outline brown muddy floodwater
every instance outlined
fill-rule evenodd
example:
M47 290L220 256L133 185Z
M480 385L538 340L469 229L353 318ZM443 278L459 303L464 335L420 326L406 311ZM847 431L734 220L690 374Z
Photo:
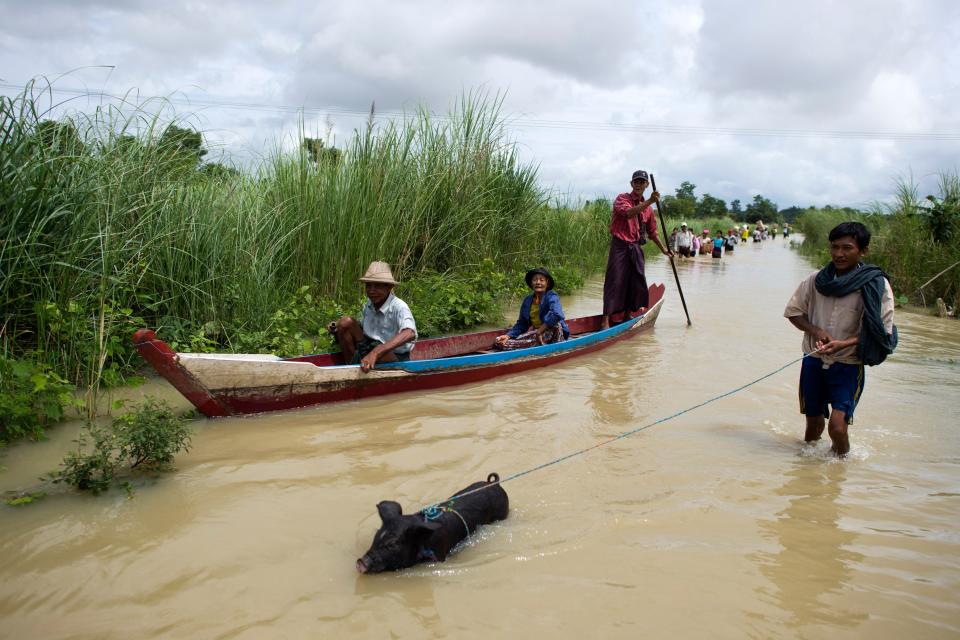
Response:
M960 323L899 311L901 347L887 364L868 370L866 388L851 434L852 454L845 462L829 458L829 443L804 447L796 390L800 364L735 394L603 448L505 484L512 505L508 520L484 528L447 561L392 574L361 577L353 567L379 524L375 503L392 498L413 511L495 471L504 477L678 412L768 373L799 356L801 335L781 317L786 300L811 266L779 240L743 245L719 263L706 258L678 265L694 324L688 329L665 261L650 263L650 280L668 283L667 302L654 331L552 368L451 389L238 419L197 420L192 452L177 459L177 472L139 483L133 500L116 490L98 498L65 492L20 509L0 506L0 638L412 638L459 637L960 638ZM0 491L27 486L61 458L76 430L64 425L49 442L14 446L1 460ZM568 316L600 312L601 284L596 280L564 302Z

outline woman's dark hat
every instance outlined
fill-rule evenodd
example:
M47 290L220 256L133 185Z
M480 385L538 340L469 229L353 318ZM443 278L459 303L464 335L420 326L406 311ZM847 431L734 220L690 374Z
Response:
M550 273L544 269L539 267L530 270L526 273L525 280L527 285L532 289L532 279L535 274L543 275L547 279L548 283L547 290L550 290L554 288L554 280Z

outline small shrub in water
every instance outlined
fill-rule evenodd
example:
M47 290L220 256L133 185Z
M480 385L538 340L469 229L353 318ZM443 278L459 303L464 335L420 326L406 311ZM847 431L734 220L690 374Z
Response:
M164 403L149 397L138 410L121 415L113 421L112 427L121 460L127 462L131 468L141 468L155 470L168 470L171 466L176 453L189 450L191 430L185 421L179 417Z
M115 418L109 427L91 425L78 440L78 450L70 452L63 460L61 469L53 474L55 482L69 484L81 490L88 490L96 494L108 490L123 472L134 469L156 471L170 470L176 453L189 450L191 430L185 420L179 417L163 402L148 397L142 406L134 411Z
M67 454L62 463L63 469L53 474L54 482L70 484L78 489L98 494L109 489L116 475L119 461L111 431L91 424L86 433L82 433L77 441L78 449ZM89 452L85 451L89 443L92 447Z

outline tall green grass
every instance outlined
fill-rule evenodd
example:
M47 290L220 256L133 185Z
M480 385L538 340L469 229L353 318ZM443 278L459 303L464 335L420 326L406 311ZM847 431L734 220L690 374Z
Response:
M960 180L956 174L945 173L940 176L937 194L921 197L917 185L911 181L902 180L897 183L894 201L888 204L878 203L857 214L832 209L809 209L798 218L796 228L805 235L800 251L823 265L830 260L828 234L835 225L848 220L859 220L871 230L872 237L867 260L880 266L890 275L895 294L906 297L913 302L926 305L941 297L949 305L960 309L960 266L952 266L960 261Z
M133 362L129 334L142 323L184 335L208 327L222 344L239 344L235 335L267 326L284 306L308 288L317 299L354 302L359 296L358 277L371 260L387 260L401 280L439 273L470 272L482 263L506 272L538 265L591 269L602 262L607 246L608 210L561 211L547 206L548 196L538 184L536 166L523 163L504 132L500 97L468 94L442 119L421 109L405 118L357 130L338 156L314 162L306 152L273 152L249 172L199 172L197 156L165 142L164 133L179 122L162 120L163 102L101 108L48 122L42 105L50 98L32 83L17 98L0 98L0 345L4 354L27 355L51 365L71 379L94 390L105 373Z

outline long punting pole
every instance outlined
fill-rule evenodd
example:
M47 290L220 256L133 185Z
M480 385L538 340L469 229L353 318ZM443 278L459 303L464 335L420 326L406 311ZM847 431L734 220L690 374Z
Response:
M673 272L680 296L684 311L686 315L688 326L692 325L691 319L687 307L680 283L674 260L672 256L668 255ZM656 204L662 230L664 242L669 242L669 237L665 223L664 216L661 207L660 202L656 200ZM651 172L650 176L652 189L656 192L657 188L653 174Z

